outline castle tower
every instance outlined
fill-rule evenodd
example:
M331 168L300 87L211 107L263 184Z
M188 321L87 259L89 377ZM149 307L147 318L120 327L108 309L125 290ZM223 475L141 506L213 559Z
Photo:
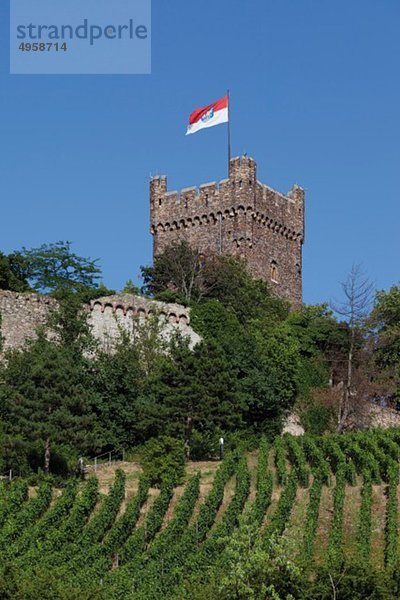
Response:
M267 281L277 295L290 301L295 308L302 305L302 246L304 238L304 190L296 185L285 195L274 190L256 179L257 164L251 157L243 156L230 159L229 179L209 183L176 191L167 192L167 180L165 176L153 177L150 182L151 228L154 244L154 256L162 252L168 245L183 239L206 256L218 254L244 257L252 276Z

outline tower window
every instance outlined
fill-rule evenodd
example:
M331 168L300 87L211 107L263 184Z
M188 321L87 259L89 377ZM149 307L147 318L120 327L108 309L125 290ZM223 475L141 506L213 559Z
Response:
M275 261L272 261L270 271L270 276L272 281L276 283L280 282L279 281L279 274L277 264Z
M162 203L162 199L160 197L159 199L158 203L159 201L159 205L160 207Z

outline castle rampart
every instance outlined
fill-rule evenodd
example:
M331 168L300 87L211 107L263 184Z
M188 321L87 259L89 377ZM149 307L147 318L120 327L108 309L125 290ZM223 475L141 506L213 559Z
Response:
M57 306L57 302L53 299L47 296L42 296L32 293L18 293L0 290L0 298L1 334L4 341L3 350L18 348L22 347L28 339L33 338L38 327L44 325L51 309Z
M200 338L190 326L190 317L189 310L179 304L165 303L150 300L146 298L128 294L108 296L91 301L89 309L88 321L96 338L100 340L106 349L113 346L115 341L120 335L121 329L130 334L134 334L135 322L140 322L152 316L159 317L160 328L164 338L170 337L174 331L179 331L184 337L188 337L191 347L199 342Z
M132 332L135 319L145 319L153 315L159 315L164 334L167 338L174 331L179 331L183 336L188 337L192 346L201 340L190 326L190 313L188 309L180 305L157 302L143 297L127 294L102 297L82 306L88 312L88 321L91 326L94 336L107 348L113 345L120 333L121 328L128 332ZM0 291L1 334L4 340L3 350L22 348L28 340L34 338L38 327L45 324L51 309L57 309L57 302L53 298L31 293L25 294L8 291Z
M170 244L183 239L206 256L218 254L240 256L246 260L252 275L268 282L277 294L289 300L295 307L302 304L302 246L304 239L304 191L297 184L285 195L258 181L256 163L252 158L245 156L231 159L229 177L219 182L212 182L176 191L168 191L166 176L153 177L150 183L151 229L154 241L154 255L159 254Z

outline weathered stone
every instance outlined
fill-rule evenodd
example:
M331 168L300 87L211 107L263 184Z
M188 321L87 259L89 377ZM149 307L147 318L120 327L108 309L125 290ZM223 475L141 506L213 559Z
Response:
M394 427L400 427L400 412L388 407L382 407L376 404L366 400L358 405L356 415L350 416L347 425L347 430L360 430L372 428L379 428L386 429Z
M91 301L89 309L89 320L94 336L102 342L105 347L112 346L119 336L121 328L130 334L134 332L134 323L136 319L143 320L153 315L158 315L160 322L160 329L164 338L170 338L174 331L178 331L185 337L189 338L189 343L192 348L201 338L190 326L190 317L189 310L178 304L163 303L149 300L145 298L128 294L108 296Z
M121 328L129 332L133 330L133 319L138 318L146 318L153 314L159 315L162 325L161 329L164 337L170 337L173 331L178 331L184 336L189 338L191 348L201 339L190 326L190 310L178 304L170 304L153 301L146 298L127 294L99 298L82 307L88 312L88 319L95 337L101 341L106 348L111 348L118 336ZM57 308L57 302L52 298L35 294L23 294L7 291L0 291L0 313L2 318L1 333L4 340L3 350L22 348L27 340L33 338L38 327L45 324L51 309Z
M282 434L288 433L294 436L299 436L304 435L305 431L301 423L300 418L296 413L290 413L287 417L284 423Z
M255 161L251 157L244 156L231 159L229 178L223 181L204 184L197 188L193 187L171 192L167 192L167 180L166 176L152 177L150 185L151 225L155 256L164 251L170 244L183 239L206 256L222 254L243 257L246 261L251 274L268 282L277 295L289 300L295 308L302 304L302 246L304 238L304 191L296 184L286 196L257 181Z
M22 347L28 339L34 337L37 328L45 323L51 308L57 307L57 302L53 299L49 297L31 293L18 293L0 290L0 297L1 333L4 339L4 343L3 350L18 348Z

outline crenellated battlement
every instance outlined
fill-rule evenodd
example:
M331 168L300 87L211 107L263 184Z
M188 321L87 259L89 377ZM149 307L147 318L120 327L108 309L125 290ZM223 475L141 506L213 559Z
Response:
M257 180L257 165L253 158L246 156L231 158L228 179L201 184L197 187L187 187L180 190L168 191L167 176L152 177L150 184L151 232L154 237L154 255L158 254L177 239L185 239L204 254L227 254L243 256L247 261L251 272L256 276L270 281L276 291L297 305L301 302L301 248L304 238L304 190L296 184L286 195L277 191ZM270 272L278 273L278 264L283 265L284 273L290 276L286 283L270 278ZM291 263L289 255L294 257Z
M90 312L98 312L103 314L108 312L115 315L124 317L129 316L134 318L139 317L147 318L156 314L173 324L185 326L189 326L190 322L189 310L181 305L170 303L164 303L131 294L115 295L102 297L91 301L88 307Z
M158 317L162 334L166 339L175 331L179 331L183 336L188 338L191 346L199 342L200 338L190 326L190 310L178 304L157 302L144 297L126 294L101 297L81 306L87 314L87 319L93 334L106 349L111 351L115 342L120 335L121 328L127 332L132 334L135 322L147 319L154 315ZM39 327L45 325L52 310L57 310L58 302L53 298L32 293L19 293L0 290L1 335L4 342L4 351L22 348L29 339L35 338Z
M304 193L297 185L286 195L285 195L256 180L256 165L253 159L246 157L239 157L231 160L230 178L215 182L204 183L197 187L188 187L181 190L167 191L167 177L153 177L151 181L151 231L153 235L159 230L165 231L209 223L221 215L223 219L229 216L234 217L243 211L248 212L256 218L261 216L263 220L275 222L282 228L289 230L299 237L303 237L303 214L299 212L304 202ZM297 191L301 190L302 194Z

